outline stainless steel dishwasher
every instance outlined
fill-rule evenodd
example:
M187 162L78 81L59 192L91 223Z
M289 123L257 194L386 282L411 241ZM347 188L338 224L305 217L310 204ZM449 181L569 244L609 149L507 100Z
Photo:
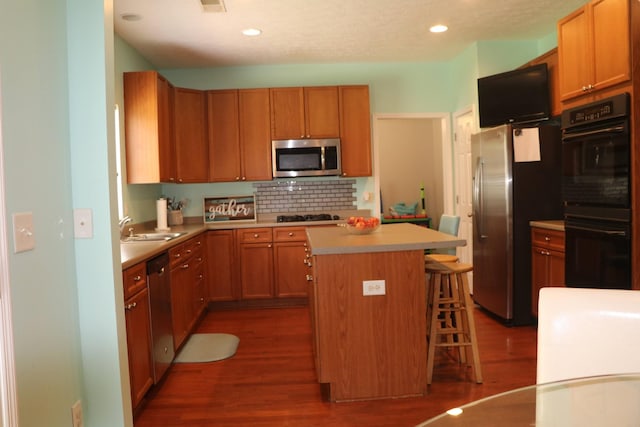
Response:
M162 378L174 359L175 353L173 342L171 307L170 276L169 267L169 258L167 253L163 253L147 262L147 269L150 305L151 329L153 349L154 371L154 383L158 383Z

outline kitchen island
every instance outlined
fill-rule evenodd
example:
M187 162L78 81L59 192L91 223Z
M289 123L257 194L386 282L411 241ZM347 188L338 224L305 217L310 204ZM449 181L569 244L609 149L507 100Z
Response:
M341 401L404 397L424 395L427 389L426 370L426 295L423 250L466 245L463 239L413 224L383 224L375 232L365 235L351 235L342 227L328 227L306 228L311 257L311 268L309 298L312 326L314 354L317 378L322 387L324 398L331 401Z

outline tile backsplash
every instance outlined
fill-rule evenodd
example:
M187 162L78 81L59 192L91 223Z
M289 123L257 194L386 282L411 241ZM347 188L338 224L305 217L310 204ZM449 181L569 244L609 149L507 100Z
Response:
M300 181L292 179L288 180L255 183L257 211L259 214L278 213L294 213L320 211L351 210L356 208L357 199L355 195L355 179Z

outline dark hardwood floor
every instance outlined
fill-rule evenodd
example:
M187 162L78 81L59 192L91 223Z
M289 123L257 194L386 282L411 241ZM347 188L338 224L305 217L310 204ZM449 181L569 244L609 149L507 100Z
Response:
M413 426L458 405L501 392L535 383L536 355L536 328L531 326L506 327L476 308L475 313L484 381L481 385L472 383L470 370L452 363L445 352L437 354L433 384L429 387L427 395L422 397L341 403L321 401L320 386L316 381L312 357L310 323L307 306L289 308L236 310L209 312L195 332L221 332L236 334L241 339L236 355L228 360L204 364L174 364L162 385L152 391L135 418L135 427L182 426L187 427L214 426Z

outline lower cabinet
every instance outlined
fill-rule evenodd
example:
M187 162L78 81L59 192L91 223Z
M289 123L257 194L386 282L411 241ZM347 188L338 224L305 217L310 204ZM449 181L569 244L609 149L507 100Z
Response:
M305 227L257 227L232 230L212 230L207 233L207 275L209 300L214 302L296 298L303 298L307 296L307 268L305 261L307 250Z
M565 270L565 256L564 231L546 229L537 227L532 227L532 248L531 252L532 268L532 312L537 318L538 312L538 298L541 287L561 287L565 286L565 280L564 276Z
M123 278L125 301L125 316L131 393L132 407L137 407L153 383L153 366L152 353L151 330L149 312L150 306L148 289L146 285L146 264L143 262L123 271Z
M273 298L275 294L274 292L272 228L252 228L248 229L240 229L236 230L236 234L239 263L239 276L242 299L260 299Z
M205 293L204 260L204 235L200 235L170 249L169 254L171 262L171 293L172 319L174 339L174 349L179 349L189 335L206 306L207 299Z

